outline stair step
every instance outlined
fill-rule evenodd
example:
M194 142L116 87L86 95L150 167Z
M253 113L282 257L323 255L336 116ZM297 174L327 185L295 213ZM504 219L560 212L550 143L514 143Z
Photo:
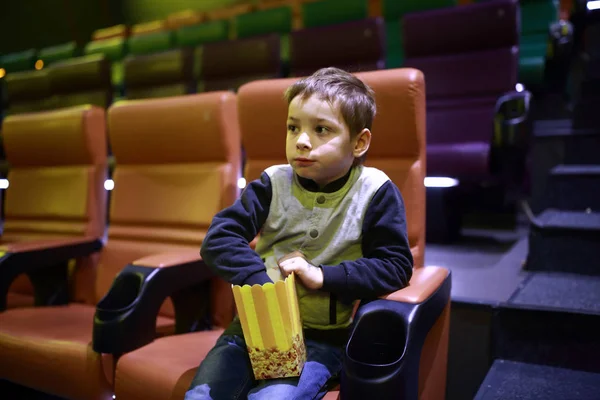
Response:
M561 211L554 209L547 209L532 221L529 237L529 251L525 269L532 271L549 271L575 273L590 275L600 275L600 218L600 213L591 212Z
M509 303L526 307L582 313L596 313L600 315L600 277L592 277L583 275L562 273L535 272L526 278L519 288L511 297Z
M495 360L479 390L475 398L477 400L532 399L564 399L597 400L600 393L600 374L539 365L522 363L499 359Z
M544 208L552 208L570 211L600 211L600 174L600 165L558 165L551 170L550 173Z

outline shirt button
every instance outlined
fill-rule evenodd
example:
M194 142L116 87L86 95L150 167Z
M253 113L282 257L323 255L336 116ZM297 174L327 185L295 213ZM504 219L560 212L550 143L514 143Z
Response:
M318 231L315 229L314 229L310 231L310 235L312 238L316 238L318 235Z
M322 204L325 203L325 196L322 195L317 198L317 202L318 204Z

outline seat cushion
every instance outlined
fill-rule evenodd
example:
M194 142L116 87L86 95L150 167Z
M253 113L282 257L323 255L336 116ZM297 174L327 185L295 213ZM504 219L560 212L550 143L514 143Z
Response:
M113 356L95 353L91 346L95 307L81 304L71 304L66 306L12 309L0 314L0 379L4 379L45 392L68 398L105 399L112 397ZM172 324L172 320L160 317L156 324L161 326Z
M122 355L117 364L115 382L115 392L116 398L128 399L133 398L142 398L146 400L156 400L183 399L199 365L216 342L224 330L214 330L167 337L158 340L133 352Z
M15 308L30 307L34 306L34 297L29 295L22 294L11 292L7 293L7 308L12 309L10 308Z

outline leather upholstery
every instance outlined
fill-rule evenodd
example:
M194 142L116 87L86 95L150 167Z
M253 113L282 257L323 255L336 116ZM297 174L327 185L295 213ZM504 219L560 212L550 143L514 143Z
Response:
M161 97L167 97L166 94L177 95L183 95L191 92L193 88L193 63L194 61L192 49L186 48L157 53L127 57L124 62L125 79L126 93L128 98Z
M115 38L124 38L128 36L129 30L127 26L123 24L119 24L121 25L117 25L109 27L96 30L92 34L92 40L95 41L110 39Z
M280 37L276 34L214 43L208 43L203 46L199 56L201 62L199 79L206 86L205 90L229 90L231 86L231 80L236 80L238 86L242 83L249 82L259 76L266 78L275 78L281 76L280 43Z
M106 178L107 159L106 148L105 115L103 110L89 105L56 111L10 116L5 119L3 133L6 156L11 165L8 175L10 186L5 195L5 212L4 231L0 244L10 247L40 245L20 243L26 241L41 241L58 238L71 239L86 237L100 238L104 232L106 217L106 193L103 186ZM30 295L33 291L24 275L13 283L10 290L16 293ZM79 261L78 275L87 273L82 265L90 261L85 259ZM17 303L8 303L9 307L23 303L13 298Z
M407 209L410 241L415 259L415 267L422 267L424 246L425 208L424 178L425 174L425 118L424 79L422 73L413 69L397 69L356 74L375 90L378 108L378 113L373 124L373 138L366 164L377 166L387 173L402 190ZM162 338L142 348L122 356L117 365L115 384L116 397L122 399L182 399L192 380L198 365L216 341L220 331L193 333ZM285 136L282 132L282 123L287 115L287 106L283 99L284 90L296 79L280 79L248 83L241 87L238 93L238 103L240 127L248 161L245 176L247 180L256 179L266 166L285 162ZM435 327L428 339L427 349L423 352L422 375L424 393L432 389L429 381L433 380L443 390L445 386L446 348L442 348L444 337L441 330ZM447 270L434 268L417 268L405 295L401 291L390 295L391 300L417 302L427 297L448 274ZM447 319L441 318L436 325L444 326L447 334ZM165 256L160 260L148 260L155 263L169 261L169 257ZM441 398L438 391L432 398Z
M293 76L308 75L320 68L334 66L351 71L366 71L385 68L385 32L383 19L378 17L328 26L304 29L293 32L290 36L291 55L290 60L290 71ZM316 47L315 43L320 43Z
M423 75L418 71L411 68L360 73L356 74L375 90L378 110L372 129L373 137L365 165L381 168L400 189L403 195L407 213L409 240L411 246L417 251L415 255L415 266L423 266L425 202L423 182L425 175L425 114L423 110L425 101L424 94L425 87ZM241 87L239 92L240 112L239 116L243 143L248 161L245 176L248 181L257 179L264 168L277 163L286 163L285 154L285 135L280 134L281 126L278 121L286 119L287 107L282 98L283 91L297 79L293 78L250 83ZM399 123L403 135L399 135Z
M116 274L128 264L156 253L175 253L188 254L193 251L197 254L211 214L232 203L238 194L237 179L240 174L239 130L237 124L237 110L234 93L215 93L157 100L120 102L108 111L108 123L111 142L117 165L113 178L115 185L111 198L111 211L107 242L100 255L97 267L88 269L94 275L78 279L76 283L82 285L76 295L87 304L72 304L68 306L6 311L0 319L0 379L5 379L46 392L73 399L107 399L112 394L114 358L93 352L91 344L95 305L109 288ZM212 287L212 317L216 324L224 325L231 321L233 312L233 298L229 285L216 278ZM158 336L172 332L174 323L172 306L168 300L163 306L156 325Z
M496 100L503 94L514 89L517 82L518 60L518 35L519 25L518 2L514 0L495 0L459 7L406 14L403 19L404 48L406 57L405 66L420 69L427 78L427 168L429 176L453 176L465 181L479 182L490 178L489 157ZM431 35L430 26L435 26L443 35Z

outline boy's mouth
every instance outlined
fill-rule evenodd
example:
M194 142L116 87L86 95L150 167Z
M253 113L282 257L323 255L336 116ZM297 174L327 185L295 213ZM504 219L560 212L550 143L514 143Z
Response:
M307 158L299 157L297 158L294 159L294 160L297 166L307 166L311 165L316 161Z

